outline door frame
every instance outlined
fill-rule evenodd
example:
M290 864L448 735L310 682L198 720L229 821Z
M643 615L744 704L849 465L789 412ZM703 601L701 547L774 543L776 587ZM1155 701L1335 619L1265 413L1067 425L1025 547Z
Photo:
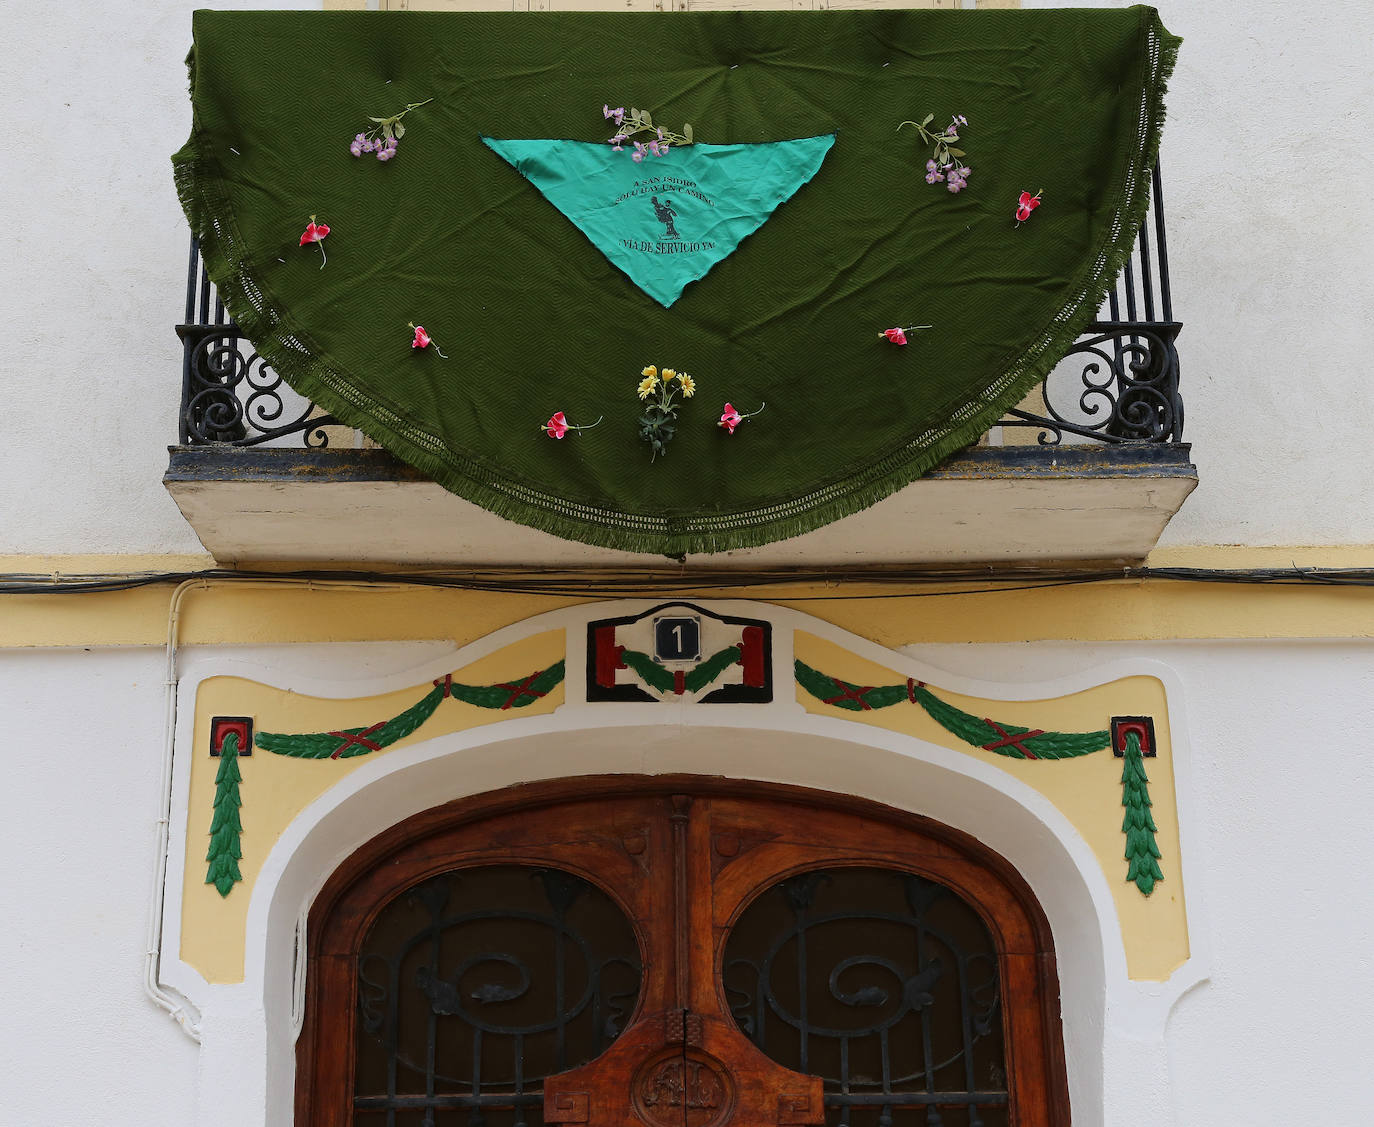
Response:
M967 833L927 818L857 797L777 783L673 774L665 775L596 775L527 783L455 800L406 818L362 845L334 870L311 905L306 929L307 977L304 1021L296 1052L296 1124L324 1125L345 1122L335 1117L341 1092L351 1092L354 1007L346 1004L341 1024L337 1003L324 1022L326 995L352 987L352 966L347 952L356 952L379 908L430 868L451 867L451 862L427 856L426 846L474 824L569 803L609 798L684 795L802 806L847 815L899 831L948 852L948 859L926 874L949 885L981 915L998 945L1003 978L1008 974L1007 952L999 948L1008 928L1030 939L1032 951L1018 953L1018 995L1034 1000L1006 1014L1008 1084L1020 1090L1018 1101L1028 1122L1067 1127L1070 1115L1057 968L1050 923L1028 884L1009 861ZM870 853L879 864L887 850L852 847L855 855ZM486 863L506 863L511 854L493 848ZM951 874L964 870L977 879L951 881ZM905 866L920 872L917 862Z

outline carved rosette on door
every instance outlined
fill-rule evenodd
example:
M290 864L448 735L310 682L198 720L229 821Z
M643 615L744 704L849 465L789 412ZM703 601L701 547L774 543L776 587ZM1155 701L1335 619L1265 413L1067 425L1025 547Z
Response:
M593 1127L641 1122L653 1127L724 1127L728 1124L823 1124L824 1114L821 1078L796 1073L770 1060L722 1018L683 1011L672 1011L648 1016L633 1027L597 1061L546 1081L544 1123L578 1123Z
M792 1071L770 1059L739 1031L724 1009L724 993L717 988L714 967L711 879L713 868L727 857L712 848L708 802L694 802L690 795L675 794L669 800L673 908L672 945L674 1008L643 1016L596 1061L545 1081L544 1123L585 1124L589 1127L620 1127L639 1122L651 1127L707 1127L824 1124L823 1079Z

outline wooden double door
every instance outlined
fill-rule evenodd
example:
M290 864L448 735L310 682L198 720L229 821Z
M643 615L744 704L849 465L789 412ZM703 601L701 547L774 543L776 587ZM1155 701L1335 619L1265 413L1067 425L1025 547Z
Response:
M310 916L306 1022L298 1046L297 1123L367 1127L727 1127L820 1124L842 1127L990 1127L1068 1123L1057 983L1047 924L1028 890L1009 865L963 834L872 804L793 788L684 777L614 777L520 787L430 810L389 831L352 856L326 885Z

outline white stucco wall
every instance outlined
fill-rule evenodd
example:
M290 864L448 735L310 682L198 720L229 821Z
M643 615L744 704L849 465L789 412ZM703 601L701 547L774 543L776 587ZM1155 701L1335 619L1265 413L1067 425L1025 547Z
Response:
M1374 31L1374 6L1356 2L1162 0L1165 21L1187 40L1171 90L1163 155L1176 312L1186 325L1180 342L1187 427L1203 482L1164 537L1167 543L1374 544L1374 509L1361 501L1374 487L1367 432L1374 393L1365 371L1373 346L1368 310L1374 303L1374 211L1367 196L1374 179L1374 79L1366 62ZM0 173L8 229L0 381L5 393L0 431L0 554L195 552L199 544L159 483L175 436L181 351L171 328L181 315L188 235L173 189L168 158L189 133L184 60L194 0L139 0L110 4L88 2L72 5L7 5L0 14L0 35L8 45L0 86L12 137ZM219 7L296 7L267 0L234 1Z
M1189 752L1188 893L1197 941L1206 947L1212 976L1177 1003L1161 1042L1132 1038L1129 1014L1107 1044L1105 1109L1075 1107L1079 1126L1322 1123L1324 1127L1366 1127L1374 1100L1374 1076L1367 1064L1374 976L1366 945L1374 929L1374 900L1361 894L1366 848L1357 831L1374 802L1374 770L1364 733L1374 729L1374 646L1315 642L915 647L908 655L956 675L1016 684L1087 674L1117 660L1148 658L1171 667L1181 682ZM242 1042L211 1061L141 992L162 738L162 657L155 650L0 654L7 750L0 801L0 855L6 859L0 906L13 947L0 962L0 997L5 999L4 1055L9 1083L0 1087L0 1125L96 1121L111 1127L280 1122L267 1116L260 1084L235 1079ZM309 667L321 676L378 675L435 657L436 648L311 648Z

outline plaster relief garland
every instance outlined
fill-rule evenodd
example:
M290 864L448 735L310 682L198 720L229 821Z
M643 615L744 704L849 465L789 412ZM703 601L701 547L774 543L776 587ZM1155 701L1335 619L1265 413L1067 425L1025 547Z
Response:
M958 739L978 749L1020 760L1055 760L1077 758L1103 750L1112 744L1111 730L1076 733L1052 732L978 717L957 708L933 694L923 682L907 679L906 683L887 686L864 686L845 682L795 660L796 682L821 703L849 711L870 711L908 702L921 707L934 722ZM1127 881L1148 897L1163 876L1158 864L1159 854L1140 736L1132 730L1125 735L1122 782L1124 815L1123 832L1126 836Z
M435 680L431 691L409 708L391 718L367 726L304 734L258 733L253 741L255 747L278 755L303 759L347 759L382 750L410 735L428 721L442 702L451 698L483 709L504 710L523 708L544 697L565 679L565 662L561 660L545 669L537 670L521 679L482 686L469 685L454 681L452 673ZM239 736L233 732L224 736L216 780L206 883L214 884L223 898L242 878L238 864L241 855Z

